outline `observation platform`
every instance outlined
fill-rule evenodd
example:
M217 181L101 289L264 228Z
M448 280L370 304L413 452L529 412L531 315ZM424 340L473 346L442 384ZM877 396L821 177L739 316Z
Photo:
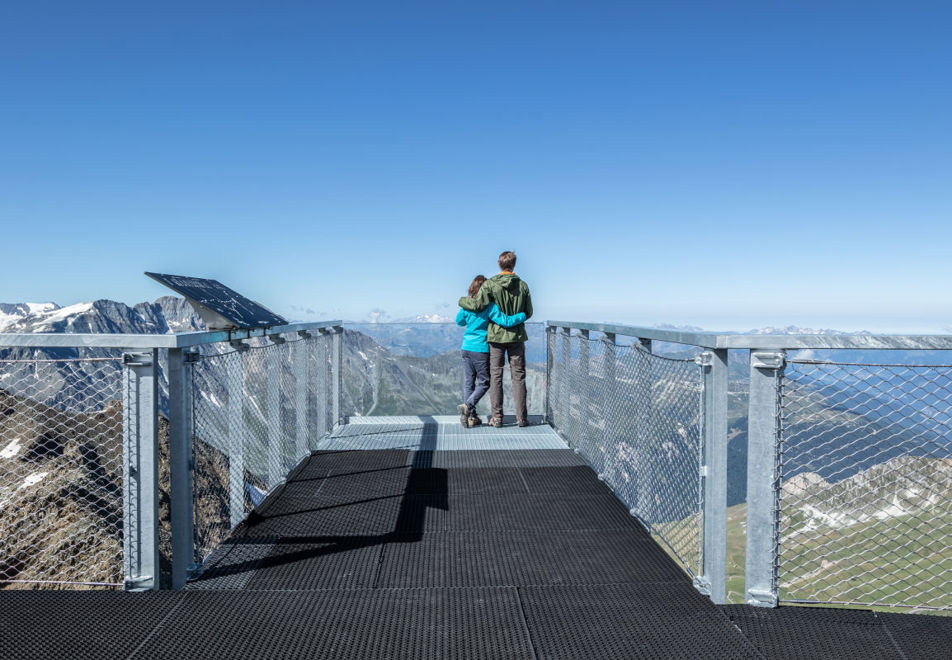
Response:
M579 456L548 425L462 430L456 417L355 418L339 428L214 552L201 575L183 590L136 593L92 591L13 591L0 598L0 657L143 658L223 657L236 658L820 658L947 658L952 645L952 618L817 608L757 608L713 605Z

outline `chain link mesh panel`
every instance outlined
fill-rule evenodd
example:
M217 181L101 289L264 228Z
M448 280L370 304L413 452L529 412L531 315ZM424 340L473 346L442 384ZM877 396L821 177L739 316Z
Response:
M0 552L0 588L70 585L122 586L122 361L118 351L82 349L37 350L20 348L11 359L0 359ZM57 358L56 353L71 355Z
M239 349L208 349L192 367L193 457L194 522L196 555L202 562L246 515L266 497L333 427L331 351L332 334L318 334L305 338L292 337L281 343L257 341Z
M629 508L693 576L699 573L701 562L701 526L700 468L702 452L700 426L701 416L701 369L691 360L677 360L654 355L637 345L624 346L600 339L550 332L549 346L555 349L550 355L549 420L572 447L577 450Z
M832 363L791 359L785 370L781 390L779 589L783 601L952 609L952 366L926 366Z
M343 362L343 408L345 416L455 415L464 393L464 370L460 350L464 329L454 323L368 323L348 325L344 335ZM527 323L526 362L527 406L530 415L544 414L546 396L544 363L546 346L543 325L538 323ZM504 415L515 414L508 363L503 379ZM489 393L477 405L477 412L486 418L490 413Z

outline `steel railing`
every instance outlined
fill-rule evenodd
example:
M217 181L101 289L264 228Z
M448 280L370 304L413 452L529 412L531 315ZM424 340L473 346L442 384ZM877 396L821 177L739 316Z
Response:
M696 585L716 602L726 601L728 413L735 418L747 413L746 501L738 529L743 533L744 601L751 605L776 606L779 602L848 604L952 610L952 365L864 361L862 351L952 351L952 336L826 335L740 335L684 332L610 324L548 322L547 418L694 577ZM656 354L651 343L669 342L693 352L700 374L694 373L685 350ZM859 352L855 362L814 359L816 351ZM747 392L745 410L728 409L740 392ZM734 374L728 387L728 355Z
M383 322L379 323L345 323L346 369L349 377L342 397L347 415L372 416L403 415L436 415L455 414L464 397L464 370L459 352L464 329L454 323L438 322ZM543 409L545 326L540 322L525 323L529 340L527 344L527 378L529 415L542 415ZM510 379L503 378L504 414L515 414ZM485 418L490 414L489 399L487 395L477 406L477 412Z
M20 349L0 362L0 569L0 585L63 584L91 583L102 586L120 586L123 581L123 404L130 394L124 386L122 356L116 350L44 351L34 355Z
M787 358L780 384L780 410L778 570L779 599L788 602L827 603L946 609L952 607L952 471L952 365L859 364Z
M716 602L726 601L728 416L747 415L746 498L744 521L744 601L769 607L781 602L818 602L951 609L952 449L952 366L861 360L819 360L798 350L952 350L950 336L790 335L736 335L672 331L621 325L550 322L546 328L545 414L549 420ZM182 587L190 571L344 418L344 330L337 321L242 332L205 332L163 335L0 334L0 539L0 583L86 583L147 589L160 587L160 555L170 556L170 586ZM748 393L743 411L728 411L739 390ZM356 344L348 347L349 361L361 352Z
M336 321L292 325L248 331L183 333L178 335L0 334L0 531L0 586L78 584L138 589L179 588L221 540L340 422L341 324ZM171 567L167 577L160 574L164 558Z
M706 483L703 465L726 465L724 458L713 454L714 446L726 451L726 442L710 443L723 411L706 400L705 395L715 391L711 383L718 382L726 396L726 360L715 363L711 352L696 356L664 356L653 353L652 339L636 328L559 323L548 326L546 416L549 422L586 461L644 525L694 579L696 585L718 602L724 602L723 550L711 546L718 535L705 527L725 518L706 511L723 491L724 469Z

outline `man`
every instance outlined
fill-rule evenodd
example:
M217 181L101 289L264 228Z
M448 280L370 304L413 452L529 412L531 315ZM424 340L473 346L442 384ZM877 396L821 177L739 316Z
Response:
M526 385L525 343L528 337L523 323L506 329L491 322L486 333L490 351L490 402L493 413L488 425L500 427L503 421L503 397L502 380L505 361L508 355L517 421L520 428L528 425ZM462 297L458 304L465 309L475 312L482 311L491 301L495 303L504 314L511 315L524 312L528 320L532 315L531 298L528 285L515 274L516 254L510 250L499 255L498 264L501 272L483 283L475 297Z

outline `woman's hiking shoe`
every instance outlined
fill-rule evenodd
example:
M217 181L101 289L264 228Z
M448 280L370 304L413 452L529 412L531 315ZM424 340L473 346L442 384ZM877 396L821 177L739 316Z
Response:
M468 406L465 402L458 405L458 410L460 414L460 418L461 424L464 428L469 428L469 422L470 416Z
M482 420L477 416L468 418L468 427L471 428L477 427L482 425Z
M488 421L488 426L499 428L503 426L503 421L502 417L490 417Z

